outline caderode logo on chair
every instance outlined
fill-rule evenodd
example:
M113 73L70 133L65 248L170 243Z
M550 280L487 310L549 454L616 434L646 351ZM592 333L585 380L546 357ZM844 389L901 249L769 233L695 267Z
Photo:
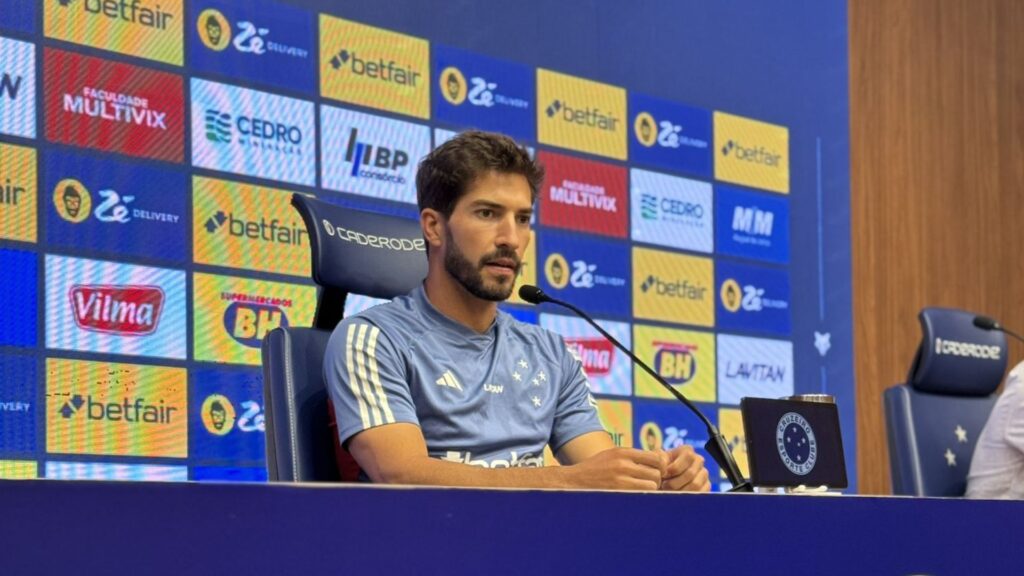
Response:
M47 48L44 52L44 66L46 134L50 141L172 162L182 162L184 123L183 84L180 76Z
M128 336L151 334L156 330L164 302L164 291L157 286L74 285L70 292L75 322L79 327L87 330Z

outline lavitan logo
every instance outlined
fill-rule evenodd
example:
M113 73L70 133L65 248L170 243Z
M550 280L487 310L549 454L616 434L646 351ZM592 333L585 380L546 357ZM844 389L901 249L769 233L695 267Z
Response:
M74 320L79 327L86 330L125 336L141 336L153 333L157 327L164 302L164 291L158 286L75 285L71 288L70 296L74 314Z
M587 374L592 377L600 377L610 374L613 366L614 358L613 344L603 337L566 337L565 342L570 349L574 350L581 361Z
M180 76L50 49L45 50L46 137L56 142L181 163L183 157L183 125L184 119L183 82Z

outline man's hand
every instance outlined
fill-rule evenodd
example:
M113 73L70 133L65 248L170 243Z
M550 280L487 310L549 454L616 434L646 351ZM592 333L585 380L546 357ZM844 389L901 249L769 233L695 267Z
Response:
M568 475L569 482L572 487L588 489L632 490L657 490L662 484L666 471L665 460L657 453L627 448L610 448L574 465L563 467L562 471Z
M704 458L695 452L690 445L681 445L667 452L660 450L653 452L666 460L665 473L660 484L660 490L676 491L705 492L710 491L710 483L709 474L704 465Z

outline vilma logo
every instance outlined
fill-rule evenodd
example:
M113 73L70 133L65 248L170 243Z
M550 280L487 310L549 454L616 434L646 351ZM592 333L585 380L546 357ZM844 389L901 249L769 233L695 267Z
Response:
M230 45L232 34L232 30L229 23L220 11L210 8L201 12L197 21L197 28L199 36L203 44L209 49L220 52L226 49Z
M574 108L564 101L556 99L546 108L546 114L550 119L558 116L564 121L605 131L614 132L617 128L619 119L609 114L604 114L597 108Z
M468 86L465 78L461 71L455 67L447 67L442 72L439 80L441 92L446 101L456 106L461 105L466 99L468 92Z
M363 76L384 82L407 86L416 87L421 75L410 67L401 64L393 60L380 59L376 61L361 59L356 52L342 49L330 60L331 67L337 71L347 68L350 72L358 76Z
M140 0L84 0L84 11L93 15L100 15L112 20L119 20L131 24L136 24L149 28L155 28L161 30L166 30L170 22L174 18L173 14L162 11L158 3L155 8L146 7ZM61 7L68 8L78 0L56 0Z
M142 336L152 334L157 328L165 298L163 290L159 286L109 285L74 285L69 292L75 321L80 329L122 336Z
M804 417L794 412L787 412L779 421L776 431L776 444L779 455L786 468L795 474L802 476L811 472L815 466L818 453L816 439L813 429Z
M65 179L60 181L54 191L53 198L54 205L61 218L72 223L80 223L85 221L89 216L92 209L92 198L89 192L82 183L73 179Z
M100 421L157 424L171 424L178 409L172 406L166 406L162 398L157 404L147 404L146 399L141 397L135 398L124 397L123 402L104 402L100 400L94 400L92 395L83 398L80 394L76 394L62 405L58 412L64 419L69 419L81 412L84 406L87 419L91 421Z

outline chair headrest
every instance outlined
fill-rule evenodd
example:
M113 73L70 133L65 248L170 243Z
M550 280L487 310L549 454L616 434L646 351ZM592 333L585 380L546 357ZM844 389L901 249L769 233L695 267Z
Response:
M353 293L388 299L408 292L420 284L426 276L427 264L424 239L418 222L398 217L348 209L303 195L293 194L292 203L303 218L310 236L313 280L320 286L346 293Z
M1005 333L994 330L984 330L973 325L975 314L963 310L942 308L923 308L919 315L923 334L921 343L907 380L916 390L939 394L970 396L989 396L996 390L1003 378L1007 364L1007 346Z

